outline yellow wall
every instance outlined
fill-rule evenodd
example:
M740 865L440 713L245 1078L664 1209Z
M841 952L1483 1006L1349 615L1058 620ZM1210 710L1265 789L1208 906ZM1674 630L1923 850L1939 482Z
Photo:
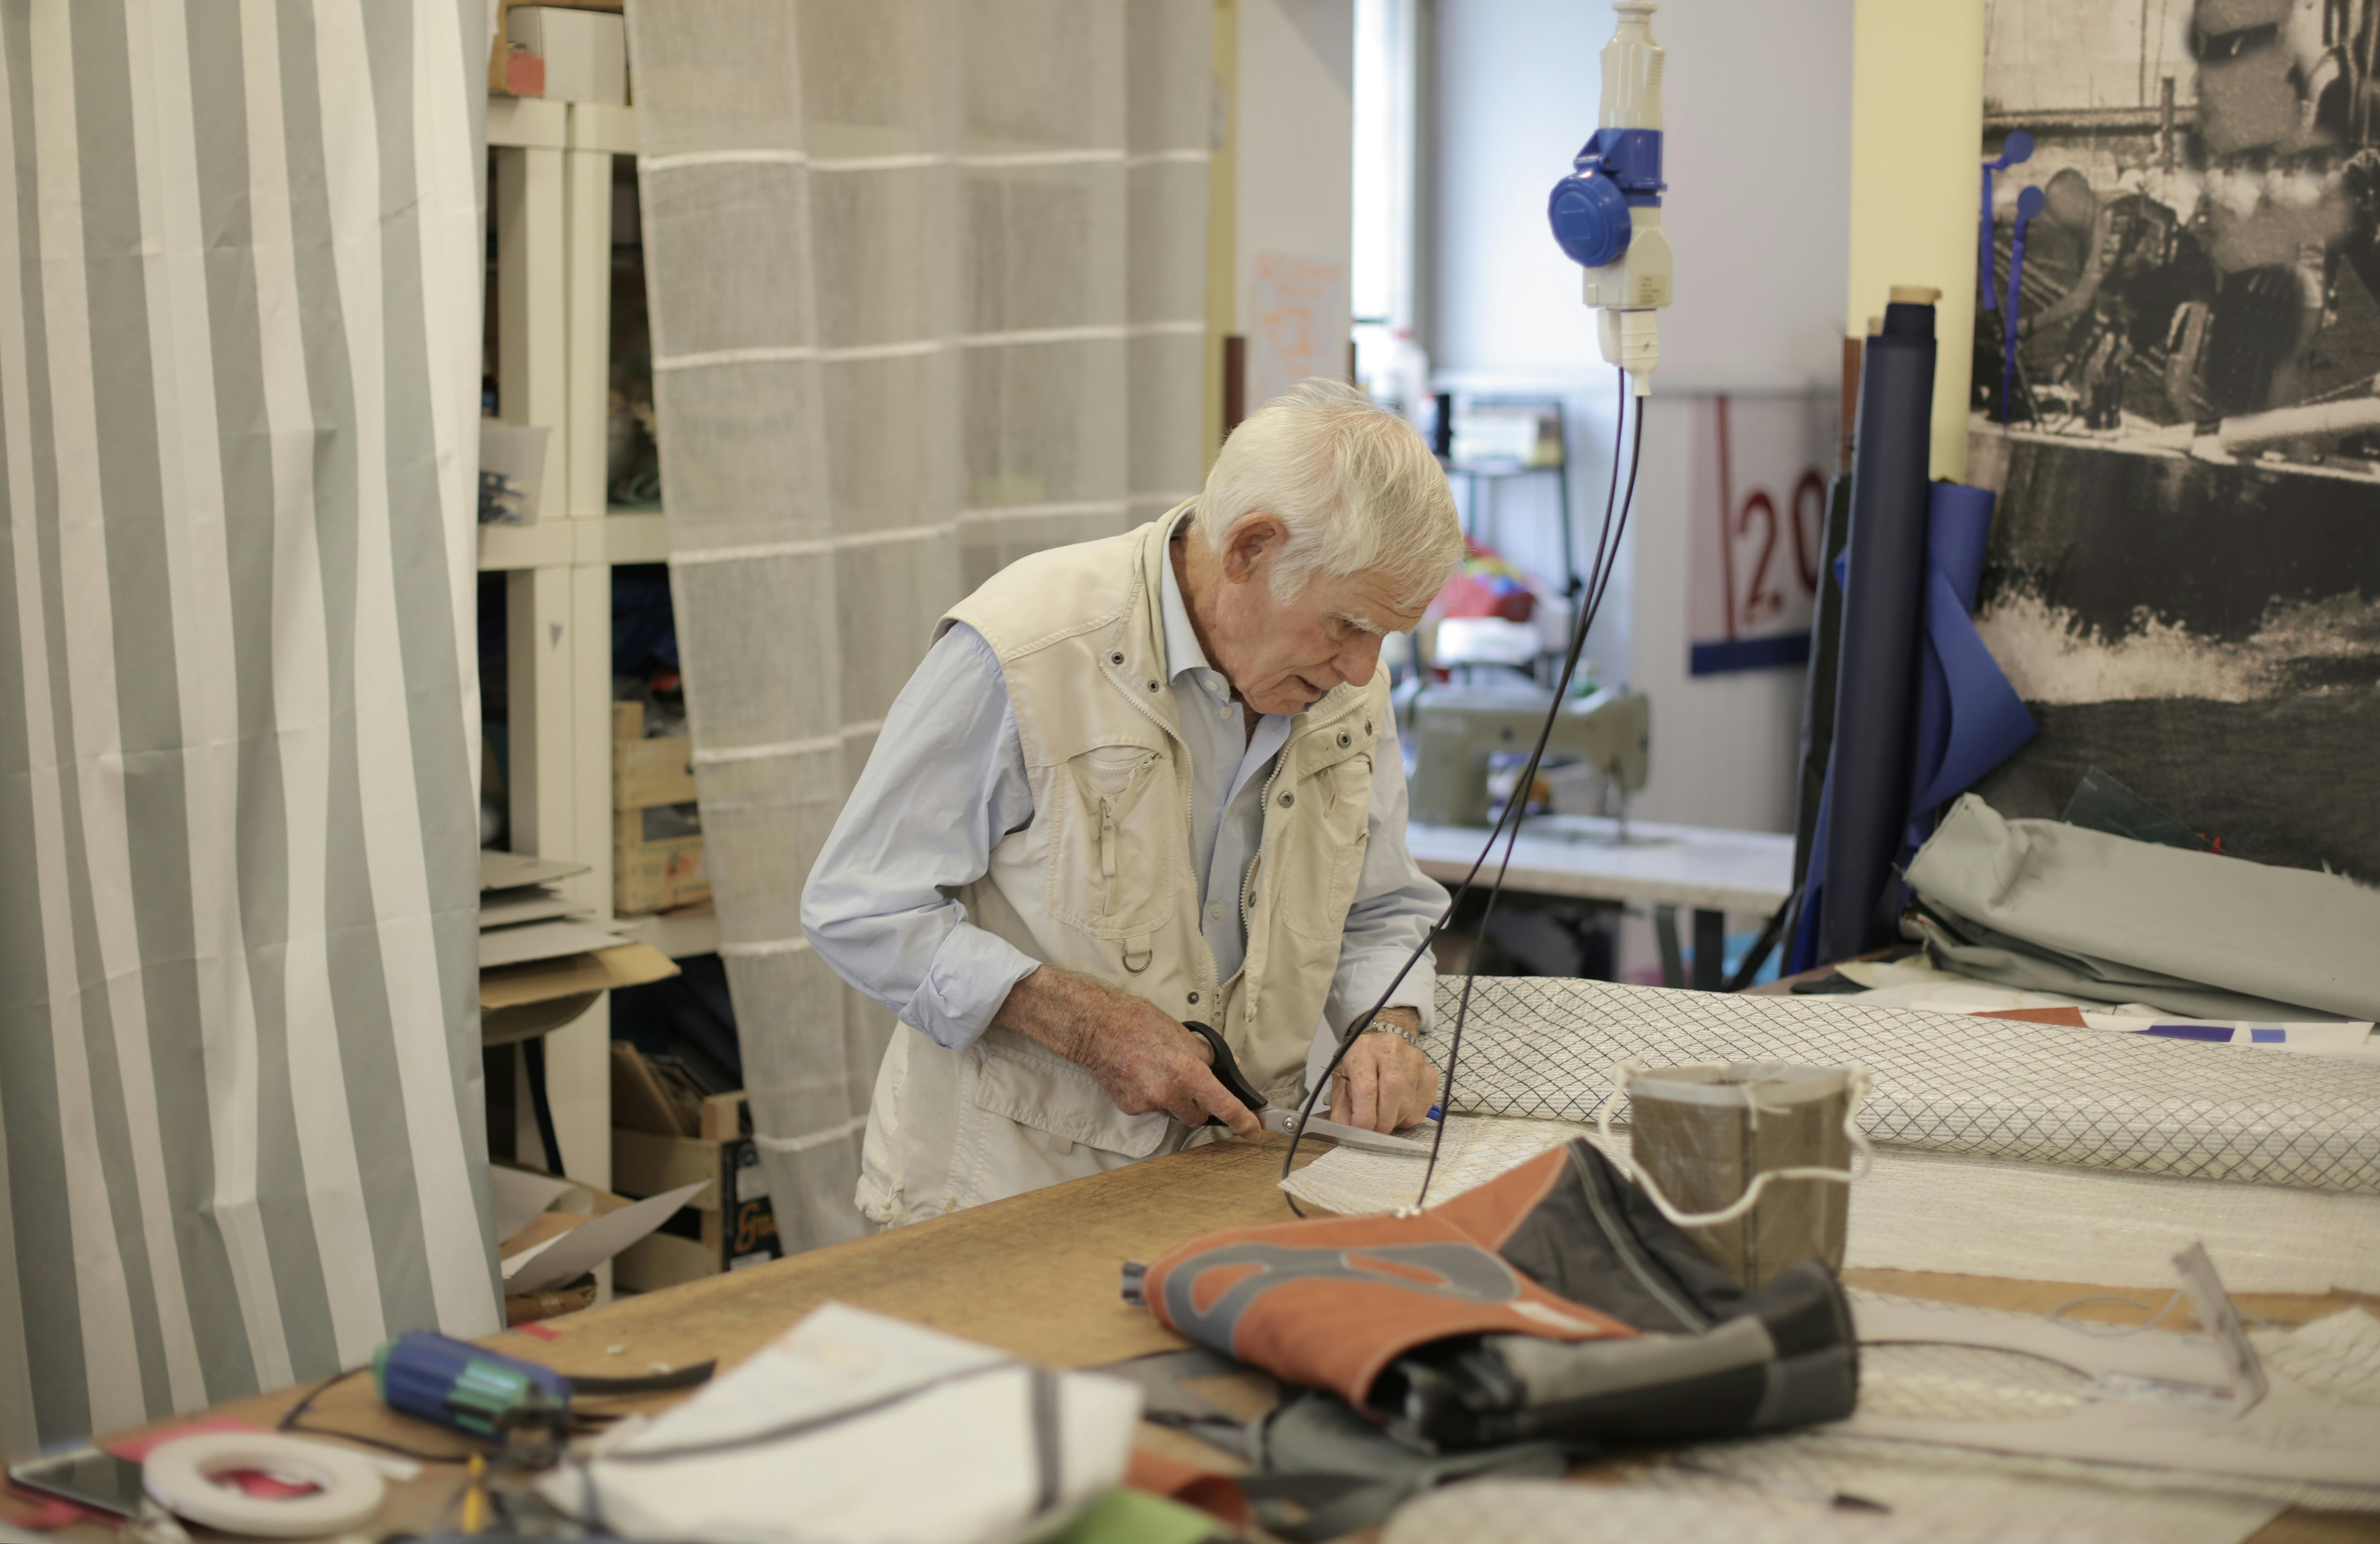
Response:
M1978 241L1984 0L1857 0L1854 22L1848 327L1852 335L1864 334L1869 317L1880 316L1893 285L1928 286L1943 291L1937 320L1940 348L1933 410L1933 474L1956 480L1964 472Z

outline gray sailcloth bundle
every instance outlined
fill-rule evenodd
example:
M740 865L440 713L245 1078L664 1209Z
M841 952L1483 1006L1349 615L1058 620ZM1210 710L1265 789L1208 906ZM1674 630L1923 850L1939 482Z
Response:
M2174 1012L2212 1018L2306 1018L2301 1008L2358 1019L2380 1018L2380 891L2342 877L2130 839L2048 819L2005 819L1973 794L1960 798L1910 865L1909 882L1940 922L1926 929L1928 947L1949 969L2009 985L2112 1001L2140 1001Z
M1622 1062L1666 1065L1720 1061L1770 1061L1868 1069L1873 1084L1856 1124L1874 1143L1901 1149L2338 1192L2380 1196L2380 1063L1827 1001L1707 993L1571 979L1477 978L1450 1105L1453 1112L1593 1122ZM1441 1048L1463 982L1441 979L1433 1049Z

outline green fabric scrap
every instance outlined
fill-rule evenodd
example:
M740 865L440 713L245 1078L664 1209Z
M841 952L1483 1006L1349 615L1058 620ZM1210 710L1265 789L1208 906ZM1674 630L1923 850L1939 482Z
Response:
M1137 1490L1118 1487L1100 1499L1069 1526L1050 1537L1046 1544L1202 1544L1205 1540L1233 1536L1209 1514Z

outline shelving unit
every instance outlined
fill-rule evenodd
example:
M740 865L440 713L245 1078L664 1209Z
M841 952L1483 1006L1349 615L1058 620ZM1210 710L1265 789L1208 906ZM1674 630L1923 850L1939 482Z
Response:
M480 528L479 569L505 573L511 847L588 864L588 872L564 883L570 899L609 918L612 906L611 567L666 561L670 548L662 514L607 512L606 445L609 395L613 157L637 153L634 109L492 96L486 121L494 164L489 201L496 237L499 413L504 421L550 427L538 523ZM610 1187L609 1000L601 997L575 1022L546 1036L549 1092L565 1166L573 1179ZM644 940L678 957L717 948L715 918L657 918L638 928ZM537 1151L533 1130L516 1150Z

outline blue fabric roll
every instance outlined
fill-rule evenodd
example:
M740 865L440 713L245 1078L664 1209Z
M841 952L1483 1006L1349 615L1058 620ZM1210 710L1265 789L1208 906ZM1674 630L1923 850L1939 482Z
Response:
M1897 868L1930 835L1937 808L1970 787L2037 734L2037 724L1979 637L1972 619L1985 561L1996 496L1985 490L1937 481L1930 485L1910 795ZM1840 949L1821 932L1828 857L1833 841L1838 759L1830 759L1811 848L1804 895L1784 969L1789 973L1858 953L1859 948ZM1838 581L1848 586L1848 553L1838 563Z
M1828 828L1825 847L1812 855L1816 921L1816 952L1823 960L1846 959L1869 948L1889 921L1884 897L1908 817L1929 500L1930 416L1937 356L1933 306L1895 302L1888 306L1880 331L1866 340L1861 378L1832 748L1822 822Z
M1964 485L1937 481L1930 498L1924 632L1912 797L1901 862L1930 835L1937 808L1969 788L2038 733L2038 725L1980 638L1973 622L1995 504L1992 492Z

